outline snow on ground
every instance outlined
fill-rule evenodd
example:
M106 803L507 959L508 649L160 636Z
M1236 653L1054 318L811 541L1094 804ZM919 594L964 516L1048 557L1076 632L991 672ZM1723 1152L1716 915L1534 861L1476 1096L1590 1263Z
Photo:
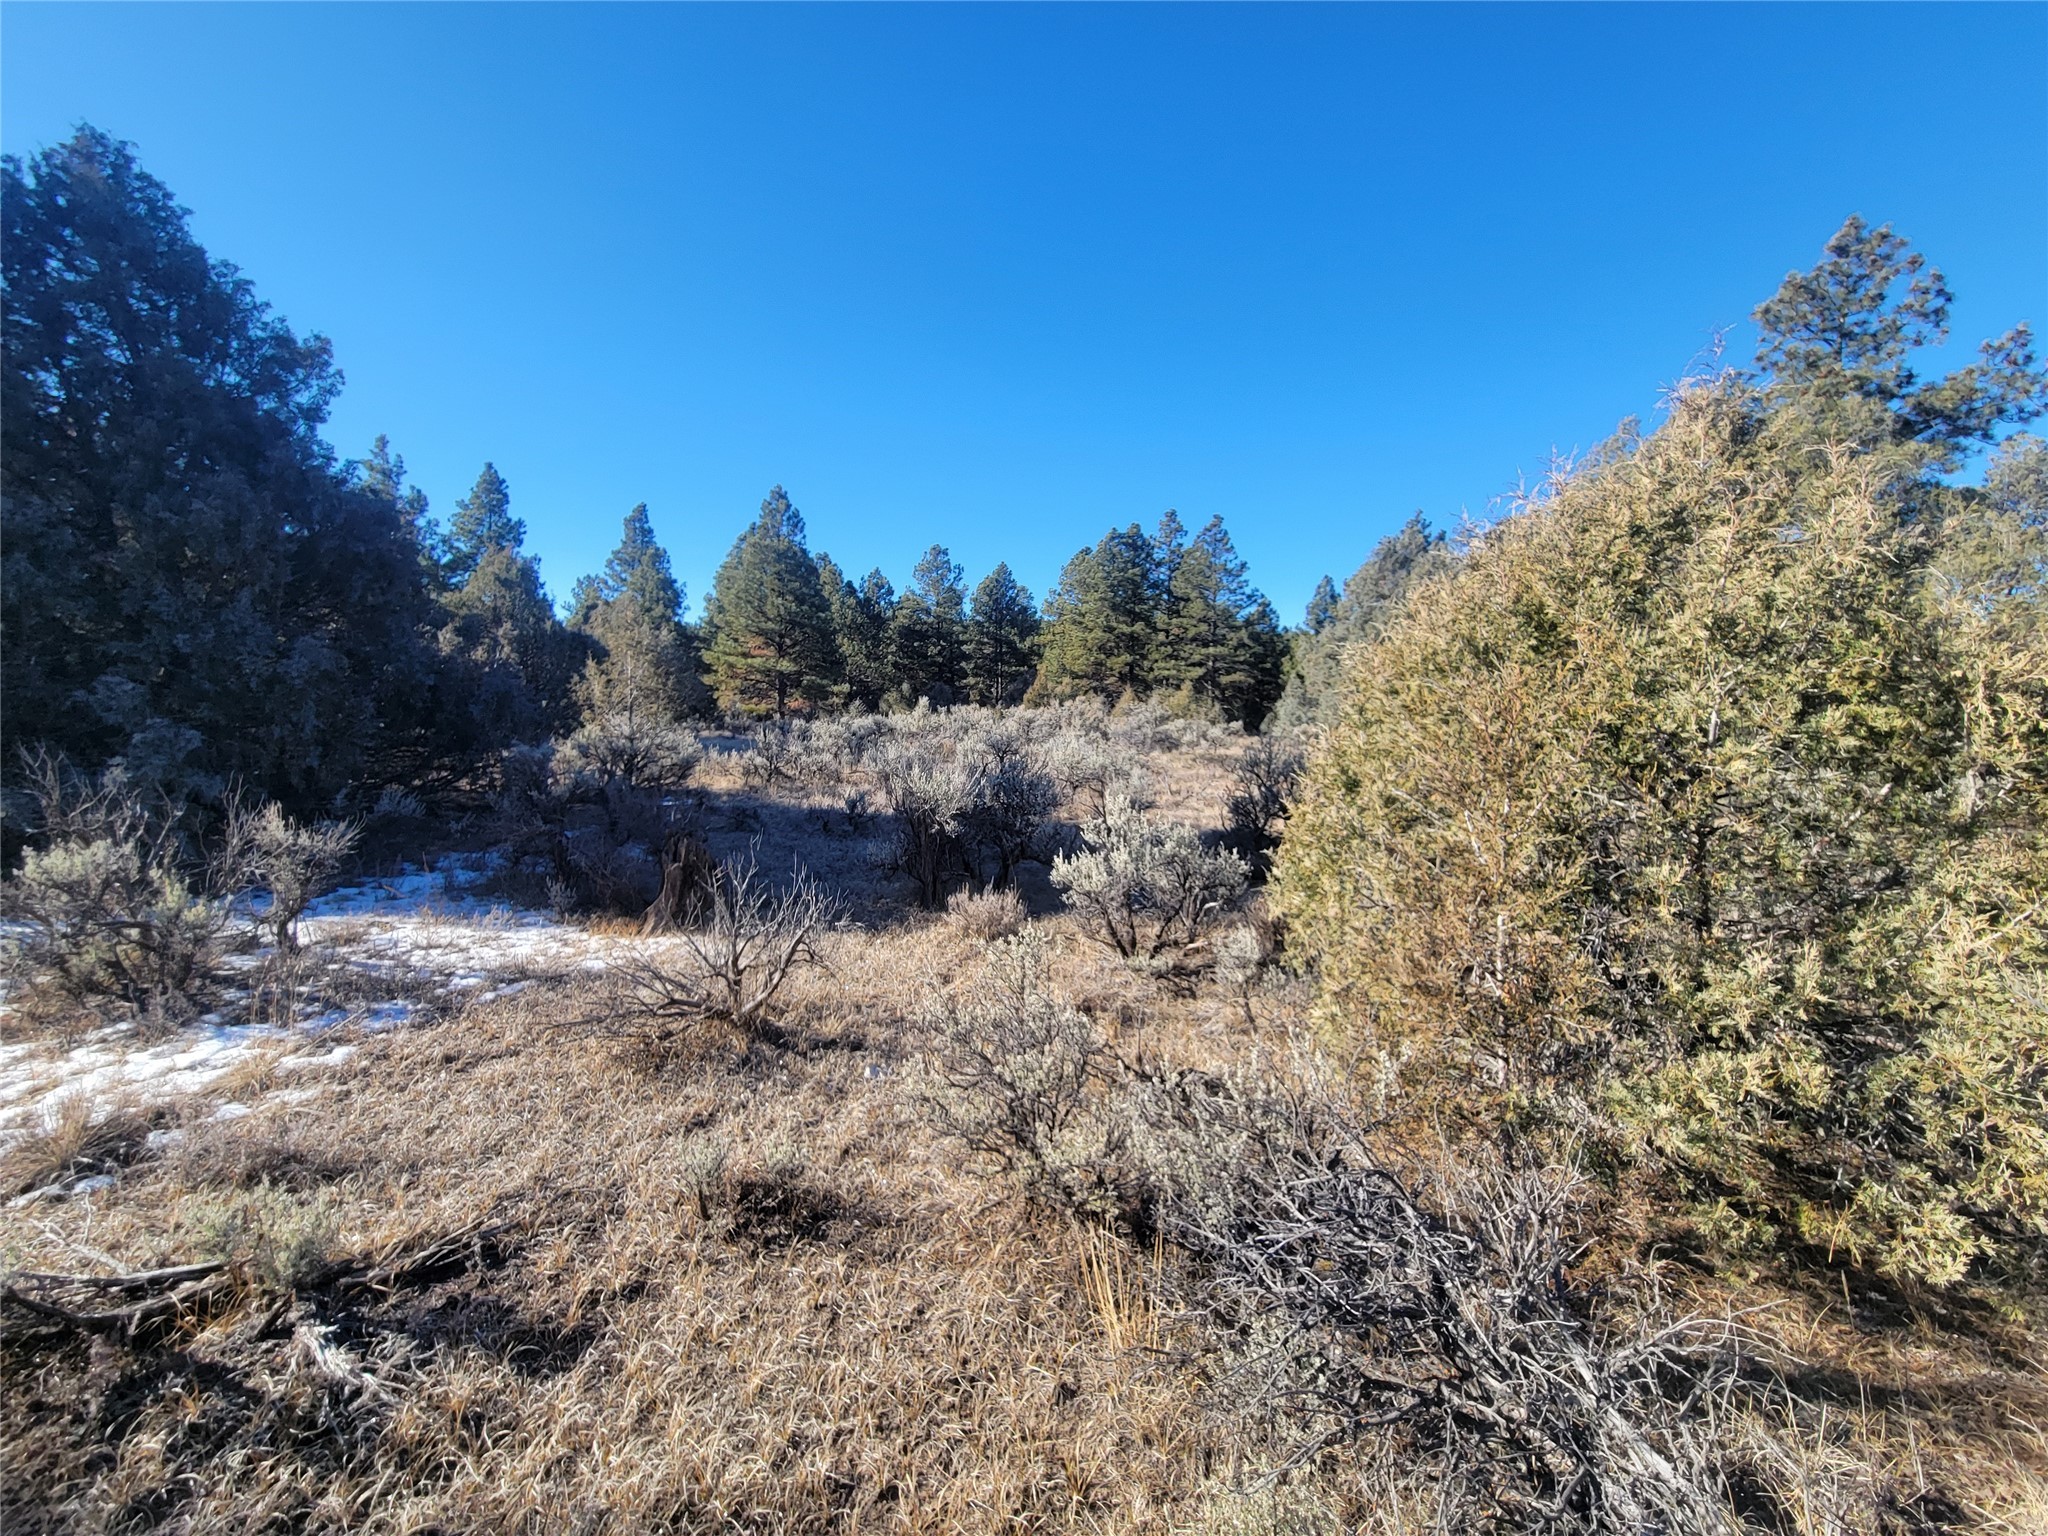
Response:
M472 889L492 872L488 860L472 855L427 871L408 865L396 876L337 889L314 903L298 927L301 944L328 948L368 978L389 977L393 996L310 1012L291 1027L234 1023L220 1011L166 1038L144 1040L132 1026L109 1026L68 1047L41 1040L0 1045L0 1145L53 1120L73 1097L83 1097L99 1115L119 1104L144 1104L206 1090L244 1062L281 1051L274 1069L295 1077L344 1064L359 1047L318 1038L342 1026L354 1034L396 1028L453 1000L490 1000L523 990L534 976L603 968L622 941L598 937L541 914L480 899ZM250 973L262 965L265 953L230 957L234 969ZM272 1089L280 1097L304 1089Z

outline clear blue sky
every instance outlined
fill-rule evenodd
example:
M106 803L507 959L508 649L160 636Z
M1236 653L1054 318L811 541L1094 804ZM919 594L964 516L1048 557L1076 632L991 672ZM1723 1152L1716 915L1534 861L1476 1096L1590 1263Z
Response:
M1958 355L2019 319L2048 323L2048 7L2024 5L1175 8L7 5L0 12L0 141L26 155L86 120L128 140L192 210L195 231L298 328L329 334L348 378L329 436L350 457L387 431L443 517L488 457L505 473L555 594L602 561L630 504L644 499L695 600L771 483L786 484L821 547L858 572L878 562L900 583L925 544L945 542L974 578L1003 558L1041 595L1066 556L1114 523L1224 514L1258 581L1292 620L1323 571L1342 576L1414 508L1452 522L1655 399L1853 211L1894 223L1950 275Z

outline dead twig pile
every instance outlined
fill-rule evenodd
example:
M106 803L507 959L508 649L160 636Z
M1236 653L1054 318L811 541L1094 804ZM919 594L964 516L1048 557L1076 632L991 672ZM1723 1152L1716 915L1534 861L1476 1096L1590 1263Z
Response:
M1247 1344L1233 1387L1257 1411L1294 1425L1296 1448L1283 1470L1371 1431L1387 1452L1383 1467L1452 1515L1448 1529L1585 1533L1732 1532L1737 1529L1708 1454L1710 1420L1729 1379L1701 1326L1681 1324L1647 1337L1615 1337L1591 1323L1564 1278L1573 1254L1565 1235L1580 1181L1568 1170L1458 1174L1436 1186L1443 1208L1429 1211L1341 1118L1300 1099L1256 1098L1215 1077L1191 1074L1153 1083L1146 1115L1163 1231L1198 1261L1197 1311Z

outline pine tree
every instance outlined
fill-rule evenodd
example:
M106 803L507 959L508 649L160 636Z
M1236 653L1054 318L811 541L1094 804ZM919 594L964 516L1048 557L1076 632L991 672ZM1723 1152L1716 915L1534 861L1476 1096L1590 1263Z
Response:
M1320 634L1329 623L1336 612L1338 598L1337 591L1331 577L1326 574L1321 577L1306 606L1304 627L1307 633L1313 635Z
M2033 357L2031 332L2024 323L1980 347L1980 362L1930 383L1921 383L1909 361L1916 348L1946 340L1952 295L1942 275L1887 225L1872 228L1853 215L1827 243L1825 259L1810 271L1789 273L1777 292L1754 312L1760 331L1758 361L1778 402L1796 409L1825 435L1868 446L1879 440L1920 442L1943 467L1954 467L1963 446L1990 441L1999 426L2029 419L2048 407L2048 380Z
M898 599L891 626L897 682L911 702L922 698L941 706L956 702L964 690L964 639L966 594L962 569L942 546L934 544L923 554L914 570L911 585Z
M573 687L592 652L588 638L568 631L559 621L540 578L538 561L502 544L487 547L463 584L447 600L449 619L442 632L441 647L467 665L466 706L481 741L498 745L537 740L572 730L576 722Z
M757 521L740 536L717 573L705 611L707 677L721 707L781 716L794 707L814 709L832 699L838 681L839 659L829 603L815 563L805 547L803 520L779 485L764 501Z
M1143 697L1150 689L1159 628L1161 589L1155 544L1135 523L1105 535L1093 548L1080 551L1068 561L1044 606L1044 650L1033 697L1056 699L1091 693L1114 701L1122 696Z
M600 576L580 578L572 595L570 627L588 634L599 647L579 679L577 693L587 718L616 713L668 723L702 711L709 697L698 675L699 662L682 616L685 593L674 577L668 555L655 538L647 508L643 502L626 514L620 539Z
M430 514L428 497L419 487L406 487L404 459L392 451L387 434L378 434L367 457L359 462L363 492L394 508L417 552L417 558L426 586L437 592L444 589L446 552L440 530Z
M456 586L467 580L484 553L493 548L504 548L516 554L522 549L525 532L524 522L510 514L509 488L492 463L486 462L467 498L459 499L447 533L446 571L449 581Z
M868 710L878 709L898 677L891 646L891 622L897 602L893 588L881 571L872 569L859 585L853 583L827 554L817 556L820 581L827 598L846 702Z
M1245 562L1238 556L1220 517L1213 517L1194 538L1177 549L1169 576L1153 674L1157 688L1176 691L1181 708L1257 727L1280 696L1285 647L1269 603L1249 584Z
M1014 577L1006 563L1000 563L975 587L965 628L964 645L964 677L969 700L987 707L1019 703L1033 678L1039 618L1030 593Z

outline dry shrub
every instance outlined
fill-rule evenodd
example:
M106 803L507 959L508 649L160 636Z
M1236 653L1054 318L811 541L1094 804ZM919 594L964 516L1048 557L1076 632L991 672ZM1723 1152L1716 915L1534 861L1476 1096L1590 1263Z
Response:
M30 967L79 1002L109 1000L134 1008L173 1005L201 988L220 959L228 906L194 885L183 866L175 810L126 779L118 764L95 776L80 775L61 759L39 751L25 758L26 787L34 808L34 845L25 851L20 871L4 888L5 910L29 930L21 946Z
M1248 869L1235 852L1207 849L1193 829L1157 820L1131 795L1112 791L1101 817L1082 828L1082 850L1054 859L1053 882L1086 919L1090 934L1126 958L1155 959L1170 949L1189 946L1246 884Z
M1296 1442L1284 1465L1309 1466L1331 1445L1369 1439L1368 1466L1428 1500L1442 1529L1625 1533L1659 1530L1736 1532L1714 1460L1712 1413L1731 1385L1716 1348L1726 1332L1683 1321L1638 1334L1594 1322L1566 1281L1584 1183L1568 1168L1514 1171L1439 1159L1423 1195L1413 1192L1338 1109L1306 1095L1202 1074L1154 1075L1140 1087L1132 1150L1162 1232L1195 1260L1193 1303L1208 1315L1216 1337L1240 1340L1241 1357L1224 1387L1244 1414L1273 1421Z
M178 1221L198 1255L244 1266L255 1279L274 1290L287 1291L325 1272L337 1254L342 1222L335 1197L325 1190L302 1193L261 1182L252 1188L221 1195L200 1195L185 1201L178 1211Z
M820 963L817 941L839 916L843 905L799 867L787 885L779 887L761 874L753 852L721 863L711 884L700 926L680 932L672 940L628 951L615 967L630 989L629 1020L664 1034L705 1019L724 1021L753 1037L772 1038L777 1032L769 1015L770 1006L795 971Z
M287 954L297 948L296 923L314 899L331 886L336 872L361 840L361 823L327 821L308 826L292 821L276 803L256 806L238 796L231 799L226 812L222 847L215 859L216 883L236 893L253 884L266 892L266 904L254 921L259 933L267 933L280 952Z
M924 1108L939 1131L1018 1179L1031 1195L1071 1211L1113 1215L1123 1202L1115 1165L1123 1135L1103 1090L1115 1075L1115 1058L1090 1019L1055 994L1050 983L1050 950L1041 931L1030 929L991 946L982 968L964 996L939 1005L927 1014Z
M1280 843L1280 834L1306 756L1296 743L1269 735L1257 738L1236 761L1226 804L1229 844L1262 870L1270 853Z
M947 913L952 922L969 936L984 942L992 942L1019 932L1027 920L1027 912L1021 896L1013 889L974 891L958 891L947 902Z

